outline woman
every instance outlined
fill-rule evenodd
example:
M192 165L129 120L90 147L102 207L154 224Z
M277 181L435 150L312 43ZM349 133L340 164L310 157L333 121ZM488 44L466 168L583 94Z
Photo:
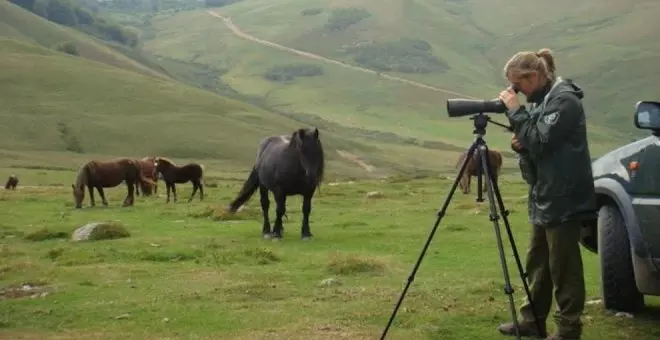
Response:
M582 89L569 80L555 75L555 62L550 50L544 48L538 52L528 51L516 53L504 66L505 76L511 84L511 88L500 93L499 97L508 108L507 116L514 130L511 146L519 155L519 164L523 178L529 185L528 209L529 220L533 227L526 260L526 270L530 283L530 295L542 328L540 334L535 325L531 304L527 302L519 309L523 320L519 321L521 336L545 336L545 323L552 305L553 287L559 310L553 315L559 332L546 339L580 339L582 331L581 314L584 308L585 292L582 262L579 243L580 231L583 221L596 218L596 205L586 127L585 115L581 101L584 96ZM513 87L520 90L531 105L529 110L519 103ZM515 335L515 329L512 323L499 326L500 333L507 335Z

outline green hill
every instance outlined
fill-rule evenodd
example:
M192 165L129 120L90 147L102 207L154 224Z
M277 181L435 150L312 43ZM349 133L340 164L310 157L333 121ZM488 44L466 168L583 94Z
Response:
M184 161L191 160L204 162L213 172L244 171L252 164L258 141L266 135L291 133L296 128L313 123L321 128L329 162L329 178L340 176L357 177L444 170L453 164L457 156L456 148L436 143L429 143L371 131L346 128L324 121L311 121L289 114L275 112L186 85L158 74L133 59L124 58L84 34L48 22L17 7L3 4L4 14L11 13L25 16L18 19L32 20L27 26L10 20L8 15L3 16L4 37L0 37L0 92L0 118L4 123L0 127L0 152L3 156L1 167L75 169L82 161L99 157L161 155ZM43 47L72 39L82 48L78 57L52 48ZM83 54L95 48L123 63L117 64L93 58L102 54ZM438 158L438 152L447 157Z
M223 7L160 11L131 16L124 13L122 18L144 32L144 48L151 53L187 62L203 63L226 70L221 79L238 92L261 98L282 109L328 120L344 126L354 126L463 146L471 141L471 123L465 119L446 118L445 100L459 95L427 89L387 79L386 74L485 99L493 98L506 83L501 74L502 67L508 57L518 50L548 47L555 50L559 72L573 79L585 88L592 144L595 156L642 134L632 126L632 111L635 101L651 98L659 84L649 75L657 72L657 64L645 61L659 57L658 44L650 37L659 27L652 18L660 14L660 3L644 1L630 5L621 2L588 0L577 5L563 0L549 10L547 2L533 0L521 5L513 0L493 1L315 0L242 0ZM380 71L380 76L297 55L238 36L225 21L209 14L209 9L229 18L242 33L270 42L331 58L355 66ZM491 126L487 141L501 148L506 148L511 135Z
M62 26L44 19L7 1L2 1L0 5L0 37L5 37L36 44L49 48L57 49L67 43L75 47L79 56L150 76L162 78L167 78L162 71L156 70L121 53L118 49L124 50L130 53L127 48L116 47L98 39L71 28Z

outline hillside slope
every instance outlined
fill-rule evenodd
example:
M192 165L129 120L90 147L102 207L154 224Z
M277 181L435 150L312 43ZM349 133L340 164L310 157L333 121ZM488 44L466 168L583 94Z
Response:
M227 17L243 32L257 38L381 72L486 99L493 98L506 83L501 74L502 65L515 50L552 47L556 52L561 74L572 78L584 87L594 156L644 133L633 128L631 118L633 105L638 100L654 96L655 78L636 76L655 72L657 65L650 63L638 65L643 58L652 58L660 53L653 48L639 52L644 37L657 31L652 23L646 26L630 23L635 19L660 13L660 5L650 2L641 2L629 7L619 19L607 21L607 30L587 23L603 21L624 6L613 1L599 2L587 1L571 12L568 5L548 10L551 15L535 21L527 18L548 4L533 0L521 7L512 1L504 1L501 7L485 1L472 1L332 0L283 0L275 2L262 0L242 0L231 5L210 9ZM458 146L467 145L471 139L471 121L446 117L445 100L454 96L396 82L274 49L237 36L222 20L210 16L206 10L159 12L150 17L148 24L150 35L144 47L152 53L182 60L204 63L229 70L221 79L238 91L266 99L270 103L291 111L322 117L340 124L391 132L411 137L440 141ZM488 141L498 147L506 148L509 134L488 133ZM504 13L522 12L522 18L500 23ZM296 69L314 69L315 74L295 75ZM293 73L279 78L268 77L283 70ZM568 38L569 32L576 32L576 36Z
M169 78L155 65L146 65L120 52L132 53L127 48L118 46L114 48L107 43L96 38L80 32L74 29L57 24L44 19L18 6L7 1L1 1L0 6L0 37L12 38L54 49L63 44L68 43L74 44L79 56L88 59L93 60L150 76L166 79ZM134 51L135 55L140 54Z
M75 167L81 160L96 157L160 155L180 159L203 161L230 169L247 170L252 165L259 140L267 135L288 134L305 124L287 117L205 91L173 82L157 79L13 39L0 38L0 100L3 104L0 108L0 120L8 123L0 125L0 152L7 161L23 164L22 158L30 158L32 154L51 153L68 154L71 158L57 166ZM452 165L458 154L450 150L443 153L446 157L427 161L440 152L438 148L425 148L412 144L406 145L381 141L374 138L357 136L351 131L330 127L321 131L329 162L328 177L358 177L445 170ZM46 156L33 156L40 159L38 166L52 165Z

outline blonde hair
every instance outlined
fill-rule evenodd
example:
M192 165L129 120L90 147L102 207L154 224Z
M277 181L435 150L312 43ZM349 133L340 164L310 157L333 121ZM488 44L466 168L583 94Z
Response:
M518 77L522 77L534 71L538 72L542 76L550 80L554 78L556 69L554 60L551 49L543 48L537 52L527 51L518 52L509 59L504 68L504 75L506 79L510 72L512 72Z

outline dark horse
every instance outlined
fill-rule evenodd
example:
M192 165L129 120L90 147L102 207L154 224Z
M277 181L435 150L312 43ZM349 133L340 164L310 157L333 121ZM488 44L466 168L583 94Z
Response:
M7 190L12 189L10 190L15 190L19 182L17 177L15 174L11 174L13 175L10 175L6 183L5 188Z
M152 180L155 184L152 185L148 183L143 182L135 187L136 195L140 196L140 191L142 191L143 196L149 196L157 194L158 181L158 177L156 172L155 163L156 157L150 156L149 157L145 157L139 160L142 166L142 172L144 176Z
M167 196L166 202L170 203L170 190L173 194L174 198L174 202L177 202L177 196L175 183L180 183L192 182L193 186L193 190L188 202L190 202L199 188L200 201L202 201L204 197L204 193L202 181L204 169L203 165L195 163L190 163L182 166L178 166L172 161L166 158L160 157L156 157L154 164L157 173L161 174L166 184Z
M263 237L281 239L283 230L282 218L286 211L286 196L302 195L303 199L302 207L303 217L301 229L302 239L308 239L313 236L310 230L309 219L313 195L323 179L324 167L324 153L318 130L299 129L290 136L271 136L262 140L259 146L255 163L248 178L237 197L227 208L230 213L237 211L244 203L248 201L254 192L259 188L263 218ZM273 192L276 205L276 217L272 234L269 218L269 191Z
M481 159L477 159L477 154L475 151L471 160L469 160L463 177L459 180L459 186L463 193L467 195L470 191L471 183L471 177L478 175L477 169L481 169ZM490 169L493 174L495 183L497 183L502 164L502 156L497 150L488 149L488 162L490 166ZM461 154L455 167L459 168L467 155L467 150ZM486 179L485 174L482 175L482 185L485 184Z
M140 162L134 159L123 158L104 161L93 160L86 163L79 169L75 184L72 184L74 200L76 208L81 208L85 194L84 189L86 185L90 195L90 203L93 208L95 204L93 189L96 188L102 199L103 206L107 206L108 204L104 194L103 188L108 188L115 187L124 182L127 184L127 195L123 202L122 206L132 206L134 203L134 185L144 182L154 185L155 183L143 175Z

